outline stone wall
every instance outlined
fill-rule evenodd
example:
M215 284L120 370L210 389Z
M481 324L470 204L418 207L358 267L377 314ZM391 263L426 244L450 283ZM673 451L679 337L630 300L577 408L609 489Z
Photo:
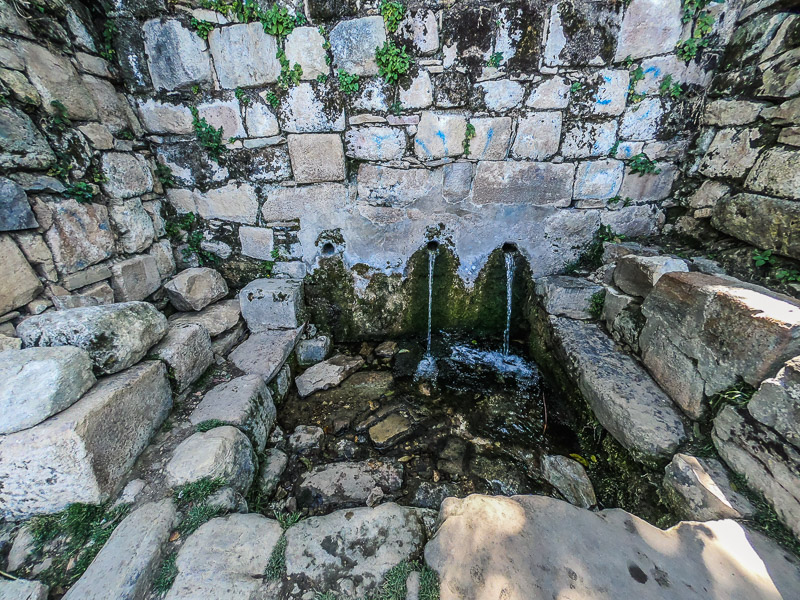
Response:
M0 254L5 268L0 294L0 333L10 336L21 318L42 313L53 305L57 309L146 299L159 301L162 281L175 271L172 247L166 237L161 212L163 190L134 107L122 89L114 65L100 55L111 56L93 25L93 16L83 5L54 2L40 3L41 12L14 2L0 3L0 175ZM2 348L18 346L19 340L3 339Z
M740 250L739 255L744 263L750 262L754 249L767 250L791 259L800 260L800 80L800 16L792 2L748 2L739 15L735 32L710 85L702 119L702 126L686 166L685 193L681 199L687 213L676 221L674 231L701 239L705 245L714 240L744 242L749 246ZM788 281L786 276L780 276L779 266L769 264L759 272L777 284ZM783 263L783 269L796 272L797 264Z
M224 4L127 0L111 15L119 30L114 38L120 66L157 160L170 167L177 185L166 193L176 212L200 215L206 250L222 258L229 275L280 253L275 272L297 275L316 267L323 256L341 255L347 267L361 265L360 274L402 274L411 255L433 237L451 246L459 261L458 274L470 285L491 253L508 241L516 244L529 261L534 276L553 274L575 260L602 224L630 237L656 233L663 222L662 204L670 195L679 165L695 131L704 88L711 80L713 68L732 31L738 2L708 6L715 19L706 47L689 63L677 59L675 46L693 35L693 19L683 22L680 0L636 0L628 6L616 1L409 3L397 31L389 31L376 2L313 1L288 5L288 35L269 36L253 11L238 16ZM375 51L387 41L407 49L413 64L394 84L380 74ZM198 142L194 122L204 118L211 127L222 128L223 153L217 160ZM659 92L667 76L683 85L679 98ZM651 174L636 173L636 164L652 162Z

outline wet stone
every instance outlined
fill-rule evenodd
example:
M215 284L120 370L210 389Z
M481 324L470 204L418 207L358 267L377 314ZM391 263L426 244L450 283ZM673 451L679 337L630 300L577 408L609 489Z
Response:
M312 454L320 451L325 434L322 428L314 426L298 426L288 438L288 446L292 453L297 454Z
M376 486L385 496L397 492L403 484L403 465L374 460L359 463L350 462L336 463L316 467L302 476L297 485L298 500L301 505L318 510L327 510L331 508L364 505Z
M374 425L369 428L369 435L374 444L379 448L392 446L405 437L410 434L413 424L408 418L399 412L396 412L389 415Z

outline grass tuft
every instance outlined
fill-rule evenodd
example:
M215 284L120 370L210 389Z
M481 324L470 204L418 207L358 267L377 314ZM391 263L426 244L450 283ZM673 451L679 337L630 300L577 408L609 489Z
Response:
M185 484L177 488L173 491L173 495L177 502L182 506L204 502L210 495L227 485L227 481L223 478L219 477L213 479L206 477L197 481Z
M156 592L163 594L169 591L173 584L178 574L178 569L176 564L177 552L173 550L164 560L160 570L156 578L153 583L153 587Z

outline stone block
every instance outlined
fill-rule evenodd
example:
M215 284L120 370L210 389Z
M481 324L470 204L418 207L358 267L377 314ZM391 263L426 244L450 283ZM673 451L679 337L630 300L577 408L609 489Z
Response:
M544 54L544 63L549 66L571 66L602 65L610 62L613 57L613 49L620 29L621 11L618 6L599 4L590 1L581 0L574 2L559 2L551 7Z
M208 42L219 82L221 87L227 89L259 86L277 81L281 71L281 65L276 57L277 45L275 37L266 34L260 22L256 21L248 24L237 24L226 27L215 28L208 34ZM287 51L289 47L287 38Z
M142 302L128 302L109 305L76 308L62 311L50 312L28 318L17 326L17 332L26 347L37 346L73 346L85 349L89 354L95 366L95 372L102 374L116 373L139 362L151 347L167 333L167 320L153 305Z
M295 181L299 183L314 183L328 181L342 181L345 177L344 153L340 136L336 134L308 134L304 135L288 135L289 150Z
M549 276L535 280L535 292L541 299L542 305L548 314L575 319L588 320L595 317L591 313L591 302L594 295L599 293L603 294L605 290L603 286L589 282L582 278L566 276Z
M211 83L212 77L210 59L205 42L195 33L184 27L179 20L170 20L152 19L144 22L143 27L149 72L155 88L169 91L188 88L194 85Z
M596 122L581 121L569 123L566 127L561 152L565 158L582 158L603 156L608 154L617 140L616 134L618 125L616 121Z
M319 75L326 75L330 72L326 61L327 53L323 46L325 40L316 27L297 27L286 37L285 48L286 57L290 65L299 64L303 71L302 79L316 80Z
M696 272L672 272L663 275L645 300L642 311L647 320L640 336L643 362L654 377L690 417L701 417L707 408L705 400L743 380L751 385L756 385L773 374L789 359L800 354L800 301L727 277L719 277ZM747 340L746 344L729 342L732 340ZM720 352L720 344L724 344L724 352Z
M630 5L626 9L619 34L619 38L613 62L621 62L628 56L634 59L663 54L672 52L680 38L683 27L681 19L682 13L680 0L645 0L636 6Z
M168 484L173 488L207 478L211 479L224 478L230 487L243 494L247 492L253 480L255 472L255 456L250 442L245 434L231 426L220 426L205 432L196 432L176 447L172 457L165 468Z
M257 227L247 227L243 226L239 228L239 236L241 247L241 253L246 256L263 260L273 260L272 253L274 245L274 241L273 230L269 228Z
M100 504L120 486L139 455L168 414L173 403L165 368L159 361L147 361L114 375L100 379L92 389L68 409L30 429L0 437L0 479L3 483L0 493L0 513L5 518L16 520L60 511L74 503Z
M308 369L294 381L301 397L309 396L315 392L331 388L338 385L353 373L360 369L364 364L363 358L359 356L350 356L338 354L330 359L316 364Z
M626 109L623 116L619 131L619 138L625 140L650 140L655 138L664 116L664 110L660 98L646 98L641 102Z
M614 273L614 283L624 292L633 296L646 297L664 274L672 272L688 272L688 266L685 260L663 256L647 256L628 255L618 259Z
M154 347L150 350L149 354L165 363L170 381L176 393L183 392L195 381L201 377L206 370L212 363L214 358L208 331L202 325L186 323L171 323L166 336Z
M0 119L5 124L0 133L0 166L7 168L17 167L39 169L47 167L55 161L55 155L43 135L34 125L30 118L24 113L10 106L0 107Z
M371 126L348 129L345 135L346 156L361 160L380 161L398 160L404 156L406 148L406 135L402 128Z
M187 269L181 272L165 284L164 288L173 306L179 311L199 311L212 303L225 297L228 293L228 287L223 277L216 270L206 267L197 267Z
M0 314L4 314L26 304L32 300L42 291L43 287L33 270L13 240L9 235L0 235L0 258L4 264L5 282L0 288Z
M169 324L197 324L204 327L212 338L217 336L234 327L239 322L240 312L240 307L238 299L232 299L217 302L197 312L181 312L175 313L169 317Z
M606 69L598 72L593 83L597 86L592 99L591 110L593 114L616 116L622 114L626 106L629 84L629 74L628 70Z
M276 117L270 109L264 104L255 102L245 108L246 113L245 120L247 130L249 137L268 137L280 134L280 128Z
M567 207L571 204L575 169L574 165L567 163L560 164L541 162L480 161L478 165L474 183L472 201L476 204L529 204L537 206L551 205L558 207Z
M273 279L258 279L253 281L240 291L239 296L241 307L241 313L251 332L257 333L269 329L293 329L302 324L304 318L303 313L303 283L298 281Z
M574 197L579 200L596 199L609 199L618 195L622 182L625 166L623 162L613 159L592 160L578 163L575 181Z
M488 110L494 112L504 112L519 106L524 97L525 89L519 82L504 79L480 82L476 85L483 90L483 100Z
M408 44L409 49L413 48L416 54L427 55L437 52L439 45L439 30L437 17L433 10L422 8L417 9L407 9L405 17L398 27L397 35Z
M714 125L726 127L737 125L746 125L755 121L766 104L743 100L729 100L721 99L707 102L703 116L703 123L710 125Z
M740 130L729 128L717 132L700 165L700 172L710 177L716 177L739 178L745 176L756 160L761 149L757 143L761 135L758 129L746 129Z
M0 176L0 231L14 231L37 228L38 224L28 201L26 192L18 183Z
M775 147L769 149L760 157L751 170L745 183L745 187L750 190L795 200L800 199L800 153L789 149Z
M279 111L279 115L283 131L287 133L312 133L334 131L343 131L345 127L345 115L343 107L335 95L330 85L324 86L307 82L303 82L291 87L282 99Z
M169 240L162 240L152 245L149 251L149 255L155 260L158 272L162 280L174 274L176 268L175 261L171 245Z
M761 385L748 404L747 409L751 415L761 423L768 426L796 448L800 448L800 357L795 357L785 363L775 376L763 381Z
M409 206L421 201L432 201L441 198L442 192L442 176L440 172L423 169L399 169L369 164L360 164L358 172L358 199L376 205Z
M561 134L562 118L560 112L538 112L519 118L517 131L511 153L517 158L540 160L546 159L558 152Z
M282 330L267 330L253 334L230 354L229 359L240 369L246 373L261 375L268 384L278 374L287 359L294 349L302 331L302 326L296 329Z
M711 224L716 229L760 248L774 249L778 254L800 259L800 231L797 226L800 221L800 202L753 194L741 193L722 197L713 205Z
M53 304L57 310L63 310L73 308L88 306L94 306L114 303L114 291L108 283L104 281L76 291L71 295L53 296L52 298Z
M331 348L331 339L327 336L321 335L310 339L302 340L298 343L295 351L299 366L309 366L324 361L329 353Z
M0 409L4 416L0 428L0 434L12 433L34 426L75 403L96 382L92 372L92 363L86 350L65 346L54 348L28 348L21 350L0 352Z
M661 171L657 173L647 174L633 173L629 168L625 168L625 174L619 194L623 198L631 198L638 202L656 202L669 198L677 173L676 165L669 163L657 163L657 168Z
M64 596L64 600L104 600L112 597L118 600L135 600L147 594L153 581L157 576L165 554L165 548L173 527L177 525L177 513L174 503L169 499L143 504L124 519L114 531L89 567Z
M463 143L465 136L467 119L463 116L455 114L436 113L427 111L422 113L414 141L414 151L417 157L422 160L431 160L451 156L457 156L463 153Z
M533 85L531 93L525 103L526 107L537 109L559 109L566 108L569 102L569 91L570 85L568 81L562 77L550 77L545 79L541 82Z
M177 105L148 98L145 102L139 102L138 109L139 115L142 125L146 131L152 133L185 135L193 132L193 118L189 108L182 105Z
M344 69L347 73L361 76L378 75L378 67L375 57L376 48L382 47L387 38L382 17L378 16L372 16L348 20L339 22L330 32L329 39L334 59L334 67L338 73L338 69Z
M230 182L220 188L212 189L204 193L195 193L194 195L197 211L204 219L214 219L249 224L255 223L258 210L258 200L255 189L252 185L245 183Z
M111 284L114 291L115 298L121 302L139 301L143 300L158 290L161 286L161 277L155 259L149 255L138 255L124 261L113 264L111 268L112 274Z
M222 136L223 140L227 140L233 137L242 138L247 136L241 116L240 104L237 99L227 100L215 100L201 104L197 106L199 118L204 118L213 127L217 129L222 128L223 131Z
M37 581L21 579L8 580L4 579L0 581L0 597L4 600L47 600L49 593L49 587Z
M486 117L482 118L473 118L469 121L475 129L475 136L470 141L470 151L467 158L481 160L504 160L507 155L512 132L512 119L508 117Z
M216 386L207 392L200 403L190 416L189 421L196 426L205 421L220 421L238 428L249 437L254 449L260 454L264 449L270 432L275 424L276 416L276 409L269 391L260 375L252 374L236 378L228 382Z
M376 487L385 495L397 492L403 484L403 465L398 463L369 460L360 463L352 462L341 462L317 467L304 474L298 483L298 499L301 504L308 507L324 505L334 507L342 507L363 505Z
M107 208L103 205L90 203L79 203L72 198L47 205L52 219L52 225L45 233L45 239L52 253L56 267L63 276L74 273L111 257L114 250L114 239L109 220Z
M264 453L259 472L255 484L263 498L270 498L275 491L282 475L288 463L288 458L286 454L277 448L270 448Z
M153 190L153 177L147 161L142 155L117 152L103 153L102 164L103 175L109 179L102 184L103 191L113 198L130 198L148 193Z
M125 201L112 202L109 207L109 214L120 235L118 241L121 251L128 254L133 254L145 251L152 243L155 237L155 233L152 220L137 197Z
M592 484L583 466L578 462L565 456L555 455L547 455L542 457L541 464L542 474L546 481L555 487L564 498L573 505L588 509L596 505L597 501Z
M433 101L433 88L428 70L421 70L411 79L408 89L401 83L398 87L398 99L404 109L417 109L426 108L432 105Z

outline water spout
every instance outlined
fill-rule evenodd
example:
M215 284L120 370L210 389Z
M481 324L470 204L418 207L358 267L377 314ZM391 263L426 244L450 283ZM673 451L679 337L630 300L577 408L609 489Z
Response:
M428 288L428 315L427 338L426 356L430 356L431 352L432 330L432 311L433 289L433 280L436 256L438 250L437 246L432 246L429 243L428 250L429 283Z
M510 330L511 324L512 302L513 284L515 261L513 251L507 250L504 252L506 273L506 323L504 332L503 349L503 354L507 356L510 352Z

